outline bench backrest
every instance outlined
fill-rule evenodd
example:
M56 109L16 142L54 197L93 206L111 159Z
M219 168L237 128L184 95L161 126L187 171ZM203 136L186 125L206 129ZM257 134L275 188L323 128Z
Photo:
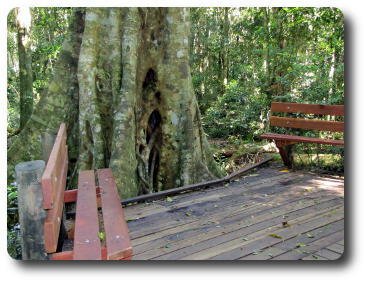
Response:
M316 119L298 118L280 117L274 116L270 116L270 126L293 128L324 131L339 132L344 132L344 122L338 121L329 121ZM271 106L271 112L292 113L312 114L321 115L344 116L344 105L331 105L309 104L288 103L278 102L273 102Z
M47 163L46 168L41 179L41 183L43 195L43 208L47 210L47 214L44 225L45 248L47 253L52 253L56 251L64 203L64 192L66 187L66 183L68 163L68 158L66 140L66 128L65 124L61 124L54 145Z

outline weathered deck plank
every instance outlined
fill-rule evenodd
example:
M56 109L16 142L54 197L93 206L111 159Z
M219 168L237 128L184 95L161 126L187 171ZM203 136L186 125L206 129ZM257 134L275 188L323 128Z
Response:
M203 237L203 233L205 234L205 238L209 238L212 233L213 237L222 233L235 230L239 228L249 226L270 219L270 222L275 222L279 224L282 222L284 213L287 209L299 210L308 206L311 208L316 200L305 201L301 203L297 199L289 204L282 204L281 207L275 209L269 208L264 208L260 211L256 211L251 207L246 209L242 208L242 212L235 211L233 215L228 215L222 219L217 219L218 215L201 220L200 223L195 222L159 232L139 239L140 241L136 241L135 255L141 251L145 251L160 244L163 244L167 241L175 242L175 247L177 248L176 242L182 239L186 239L190 237L195 237L199 239L198 237ZM336 202L330 204L329 203L321 204L319 208L326 204L332 205ZM151 240L148 242L142 242L142 240L147 240ZM263 226L269 225L268 223L264 223ZM330 201L330 199L325 199L325 201ZM254 208L259 209L256 205Z
M300 259L311 260L334 259L341 256L344 250L343 234L344 228L344 180L340 178L328 178L300 172L289 173L273 168L261 168L227 185L170 197L174 201L159 200L152 203L127 206L125 210L134 252L133 260L216 259L265 260ZM282 238L269 237L271 233L281 236ZM308 237L307 233L313 233L312 237Z

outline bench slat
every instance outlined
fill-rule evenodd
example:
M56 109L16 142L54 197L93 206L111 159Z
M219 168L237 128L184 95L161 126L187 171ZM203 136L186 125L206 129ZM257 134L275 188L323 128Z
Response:
M60 175L59 176L59 182L55 184L55 191L56 195L55 199L53 203L52 209L47 210L47 215L44 224L44 232L45 248L47 253L52 253L56 251L57 247L59 233L62 216L62 212L64 207L63 201L64 197L64 193L66 185L67 171L68 156L66 151L63 157Z
M310 104L287 103L282 102L273 102L271 105L271 112L293 113L316 114L325 115L340 116L344 116L344 105L332 105Z
M51 259L54 260L73 260L74 251L63 251L63 252L55 253L51 255ZM101 254L102 252L102 260L107 260L107 252L105 247L102 247ZM121 259L122 260L129 260L132 258L130 257Z
M260 136L263 139L271 139L281 141L287 141L301 143L308 143L325 144L339 146L344 146L344 140L335 140L316 138L299 136L289 135L267 133Z
M311 120L305 119L291 118L271 116L270 121L270 125L273 126L293 128L307 129L312 130L328 131L335 132L344 132L344 122L329 121L319 120Z
M132 251L128 229L127 225L124 218L124 215L119 196L118 191L112 172L113 171L109 168L97 170L97 173L100 191L101 191L102 209L105 233L106 235L107 257L108 260L116 260L131 257Z
M59 194L58 189L58 185L62 177L63 172L65 164L64 163L64 157L67 153L66 140L66 126L63 122L60 127L52 150L44 173L41 179L42 188L43 194L43 208L47 210L52 208L55 201ZM65 190L65 186L63 189Z
M101 244L98 236L99 230L99 224L97 206L96 188L95 183L94 171L89 170L79 172L78 185L78 189L76 211L74 245L74 249L73 260L102 260L101 251Z

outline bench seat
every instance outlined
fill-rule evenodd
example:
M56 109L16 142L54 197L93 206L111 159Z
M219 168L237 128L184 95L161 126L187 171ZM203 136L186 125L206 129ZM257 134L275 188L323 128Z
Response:
M117 187L111 169L107 168L97 170L97 178L99 185L99 195L97 196L95 181L94 171L81 171L79 175L77 202L75 225L74 248L73 259L78 260L98 260L102 259L102 246L100 242L99 233L103 230L102 234L105 241L106 255L106 260L114 260L125 259L131 257L132 252L127 225L125 221L123 211L118 193ZM103 220L103 227L99 227L98 208L98 203L97 198L100 198Z
M300 136L292 135L279 134L271 133L267 133L262 135L261 136L262 139L266 139L278 141L289 142L290 145L292 142L297 143L308 143L323 144L339 146L344 146L344 140L339 140L325 139L309 137Z

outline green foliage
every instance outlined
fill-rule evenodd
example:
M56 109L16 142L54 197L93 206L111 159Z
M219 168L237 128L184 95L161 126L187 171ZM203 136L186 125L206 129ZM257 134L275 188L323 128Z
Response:
M295 169L300 168L308 168L311 170L318 170L316 171L324 170L329 172L333 172L337 174L343 174L344 170L344 148L326 145L306 144L299 144L294 146L295 147L293 156L294 160L294 165L293 165Z
M17 207L17 196L18 198L17 187L15 186L11 185L7 187L7 206L10 207Z
M48 82L52 75L53 67L62 44L68 24L69 17L71 13L71 8L62 8L46 7L44 8L37 7L31 8L32 24L31 28L32 62L33 84L33 91L34 99L36 103L42 94L43 90L47 88ZM7 87L8 109L8 130L16 130L19 126L19 70L17 40L17 31L15 23L14 9L8 14L8 24L7 41L8 59L7 72L8 82Z
M225 94L217 98L217 99L207 110L203 118L203 124L206 132L213 138L221 138L233 135L239 135L246 138L251 138L252 134L255 133L264 126L263 121L259 115L263 109L266 109L266 102L265 97L259 94L252 96L248 94L244 88L240 85L238 81L232 80L227 86Z
M7 209L8 207L7 216L7 241L8 251L9 255L16 259L21 259L21 254L20 233L19 226L18 209L17 211L18 204L17 199L18 195L17 191L17 187L13 185L7 186Z
M8 254L15 259L21 259L21 250L20 237L20 233L19 229L16 229L14 228L7 231L7 244Z
M328 8L192 8L191 13L192 24L191 59L193 83L200 107L206 132L213 138L223 138L233 135L239 135L247 139L251 139L268 130L268 113L271 101L330 104L344 104L344 43L343 16L338 9Z

